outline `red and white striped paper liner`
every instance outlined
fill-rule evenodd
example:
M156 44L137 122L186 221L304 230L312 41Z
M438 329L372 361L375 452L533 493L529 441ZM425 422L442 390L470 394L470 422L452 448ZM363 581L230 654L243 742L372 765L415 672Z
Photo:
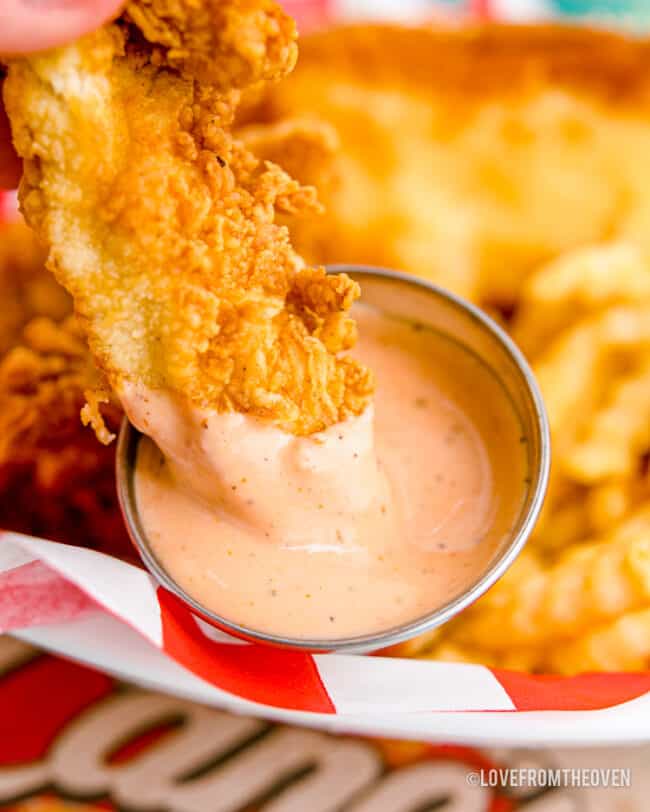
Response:
M146 571L98 552L5 532L0 539L0 632L9 632L53 650L142 683L242 712L266 710L266 714L291 721L377 733L398 727L402 735L414 735L412 723L403 728L405 717L417 717L416 736L437 738L440 715L485 716L498 712L506 716L529 716L528 712L549 712L555 717L576 714L583 717L618 711L627 739L646 732L650 701L650 674L587 674L569 678L532 676L490 669L483 666L369 656L302 653L246 643L219 632L193 616L177 598L156 585ZM493 718L492 737L499 736L499 725ZM465 723L465 741L475 738Z
M347 655L298 653L249 644L216 631L192 615L175 597L157 587L145 571L100 553L11 533L0 535L0 630L136 683L236 712L255 713L287 722L343 731L442 741L497 742L526 745L645 741L650 719L650 674L586 674L570 678L527 675L472 665ZM298 20L302 31L333 21L366 16L370 7L382 17L391 17L389 3L372 4L338 0L286 0L285 6ZM444 7L412 0L405 4L393 4L402 20L440 17ZM499 12L508 0L468 0L463 11L475 17L509 17ZM15 195L0 192L0 222L16 218Z

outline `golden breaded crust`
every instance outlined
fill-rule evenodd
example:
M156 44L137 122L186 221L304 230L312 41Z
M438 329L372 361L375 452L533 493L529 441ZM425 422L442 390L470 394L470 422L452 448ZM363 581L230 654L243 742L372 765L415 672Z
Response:
M338 352L350 348L356 333L346 311L360 291L349 277L330 278L320 269L305 268L291 246L287 229L275 222L276 212L297 212L316 207L315 189L301 186L274 163L259 160L229 132L242 83L287 72L293 65L295 30L276 6L264 0L217 3L163 2L130 3L127 17L67 47L11 62L4 92L17 150L27 160L19 197L27 219L50 247L48 265L71 294L94 355L117 391L126 380L182 393L190 402L224 411L236 410L269 420L297 434L311 433L363 410L373 390L370 373ZM238 42L237 55L204 66L205 47L227 52ZM142 18L142 32L130 22Z
M125 18L135 23L149 43L157 43L165 48L164 61L184 77L217 86L223 90L248 86L260 81L280 79L293 69L297 57L296 30L294 21L272 0L139 0L127 3Z
M97 549L127 557L134 557L118 508L114 477L114 449L98 443L92 431L81 425L79 413L90 390L94 391L102 384L78 326L71 317L60 322L41 316L29 322L15 344L0 359L0 525L4 528ZM117 431L122 412L113 401L100 407L105 431ZM6 247L7 233L4 237L0 244Z
M326 122L314 117L285 119L274 124L254 124L237 128L237 137L260 159L281 165L286 172L304 185L314 186L320 195L330 189L333 179L333 169L336 153L340 145L336 130ZM322 205L317 212L311 210L305 214L310 217L323 212Z
M57 446L64 438L56 432L73 417L77 418L84 400L84 393L102 388L102 380L89 355L78 325L72 316L58 324L45 316L29 321L24 329L21 343L15 345L0 360L0 419L2 426L0 433L0 466L21 461L24 456L30 458L37 447L44 448L49 442ZM116 408L114 403L108 407L112 427L116 425Z

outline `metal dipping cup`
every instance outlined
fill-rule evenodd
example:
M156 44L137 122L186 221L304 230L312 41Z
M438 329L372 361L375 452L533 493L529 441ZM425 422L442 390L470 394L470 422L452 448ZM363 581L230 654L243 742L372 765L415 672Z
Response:
M536 522L546 493L550 462L550 445L548 423L542 399L533 375L522 354L503 330L478 308L451 293L421 279L400 272L364 266L332 265L326 269L331 273L345 272L362 284L362 302L391 316L417 323L453 337L489 366L506 391L518 415L528 451L529 481L522 484L521 507L517 521L510 535L504 539L489 562L485 572L452 600L405 624L370 634L338 639L311 639L289 638L244 627L203 607L177 584L155 557L139 517L135 493L135 468L138 445L142 435L125 419L121 428L117 449L116 471L119 501L129 534L147 569L162 586L181 600L190 611L213 626L234 636L256 643L314 652L334 651L349 653L364 653L393 645L428 631L446 622L477 599L503 575L522 549Z

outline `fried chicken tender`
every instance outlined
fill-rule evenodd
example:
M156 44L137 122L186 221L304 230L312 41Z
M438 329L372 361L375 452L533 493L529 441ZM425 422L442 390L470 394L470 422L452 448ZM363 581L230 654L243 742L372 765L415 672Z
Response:
M102 380L93 363L78 325L72 316L58 323L43 315L27 323L20 340L0 360L0 525L5 528L95 548L126 557L133 555L117 505L114 476L114 450L99 443L91 431L80 424L79 412L88 396L102 389ZM121 409L111 399L93 416L105 439L120 426ZM26 281L17 272L16 285Z
M370 372L344 353L355 341L355 327L347 312L359 293L358 285L346 276L328 276L321 268L307 268L291 246L287 228L275 221L276 214L317 209L315 189L302 186L271 161L258 159L230 131L241 87L286 75L296 59L295 26L271 0L223 0L198 3L188 0L141 0L129 3L123 18L67 47L10 62L4 92L16 146L26 163L19 196L25 217L49 246L48 266L70 292L92 352L118 395L130 381L174 391L198 406L252 414L295 434L309 434L362 411L370 400L374 384Z
M282 79L295 66L297 54L295 23L272 0L154 0L136 0L127 4L125 17L136 25L150 43L157 43L165 48L165 62L185 78L212 85L223 91L249 86L261 81Z
M128 558L134 555L118 510L114 476L114 450L99 444L89 429L83 427L78 415L88 393L94 398L102 385L75 321L68 319L71 307L70 298L44 266L45 255L32 230L20 222L0 224L0 461L0 524L2 528L91 547ZM94 419L104 421L104 437L117 430L122 414L116 404L103 404Z

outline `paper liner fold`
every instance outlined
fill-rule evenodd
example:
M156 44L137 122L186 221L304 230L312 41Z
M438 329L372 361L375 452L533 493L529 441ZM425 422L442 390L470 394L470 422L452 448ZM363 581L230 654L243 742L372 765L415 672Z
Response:
M194 697L200 683L200 701L244 712L279 710L284 720L332 727L328 719L380 734L387 722L402 725L405 716L416 714L421 736L435 737L440 715L452 713L464 718L504 711L523 720L529 711L553 711L552 717L575 715L581 718L600 713L625 714L626 725L645 733L650 712L650 674L588 674L570 678L543 677L489 669L483 666L368 656L301 653L245 643L216 630L194 617L176 597L157 586L145 570L100 553L13 533L4 533L0 539L0 629L135 681Z

